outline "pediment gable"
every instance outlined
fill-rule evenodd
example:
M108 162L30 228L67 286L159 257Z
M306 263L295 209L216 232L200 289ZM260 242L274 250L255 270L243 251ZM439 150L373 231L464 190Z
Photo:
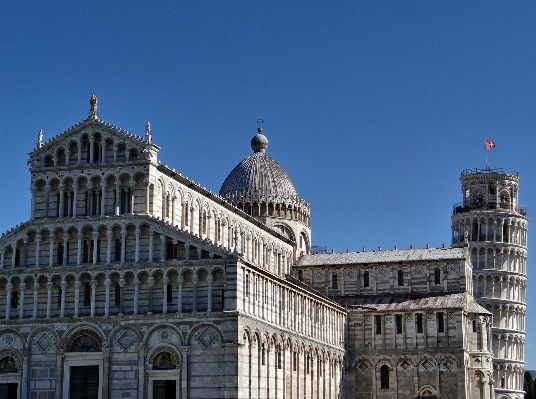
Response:
M100 119L89 117L60 134L41 144L37 142L40 147L31 152L29 163L31 167L59 166L78 163L78 152L81 152L82 163L87 163L88 154L91 145L95 145L94 152L101 146L108 148L109 152L116 149L120 153L119 162L128 159L130 153L135 153L137 159L156 160L156 156L160 148L148 141L146 137L141 137Z

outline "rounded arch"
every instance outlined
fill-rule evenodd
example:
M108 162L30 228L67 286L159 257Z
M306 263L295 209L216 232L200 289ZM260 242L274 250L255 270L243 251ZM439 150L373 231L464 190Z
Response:
M386 357L381 357L376 363L376 370L378 371L380 370L382 366L387 366L390 371L394 370L393 369L393 363L391 359Z
M184 342L188 342L187 340L185 341L182 334L178 328L178 327L172 324L168 323L160 323L154 325L148 329L142 341L144 346L146 346L148 342L149 339L153 333L159 329L166 328L170 328L176 332L179 336L181 339L180 346L184 346Z
M23 335L18 331L12 328L8 327L1 330L0 335L4 335L8 333L11 333L17 336L21 341L23 349L26 349L27 347L27 342L31 342L32 341L27 341L25 340Z
M161 343L150 350L148 354L147 359L148 364L152 365L157 356L161 354L166 352L170 354L174 358L176 367L182 365L182 357L179 353L178 349L174 346L168 343Z
M117 334L122 331L127 330L128 330L134 334L138 343L141 342L141 339L139 331L131 325L123 323L115 327L110 333L108 338L108 342L107 344L109 348L113 348L113 342Z
M92 323L86 322L76 324L67 329L63 335L62 339L63 343L63 348L66 352L70 349L70 345L79 337L85 332L90 332L94 334L93 337L100 340L99 344L102 345L106 343L106 338L104 334L100 328L96 325Z

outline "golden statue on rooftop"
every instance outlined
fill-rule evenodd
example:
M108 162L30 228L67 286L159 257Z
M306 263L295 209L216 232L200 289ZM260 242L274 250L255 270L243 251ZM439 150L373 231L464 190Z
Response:
M97 119L97 108L98 100L97 98L93 93L90 100L90 117L95 119L96 117Z

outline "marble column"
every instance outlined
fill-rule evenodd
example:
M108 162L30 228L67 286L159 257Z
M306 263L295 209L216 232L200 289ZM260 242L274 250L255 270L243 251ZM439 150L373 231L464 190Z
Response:
M21 283L20 286L20 308L19 319L23 319L24 317L24 309L25 295L26 285L25 283Z
M163 309L162 313L165 314L167 314L167 306L168 294L167 296L168 290L169 279L168 277L164 277L163 280Z
M121 264L125 264L126 258L126 237L127 233L126 230L121 230Z
M154 232L151 230L149 230L149 239L148 258L148 262L151 263L153 262L153 246L154 246L153 242L153 238Z
M49 242L49 267L51 267L53 266L54 254L54 241L53 236L51 236Z
M59 218L63 218L65 216L64 213L64 188L65 188L64 184L60 184L59 187L59 209L58 216Z
M81 264L82 252L82 241L83 235L82 233L78 233L77 238L78 239L77 244L77 266L80 266Z
M37 318L38 304L38 291L40 286L39 283L35 282L33 286L34 293L33 302L33 309L32 318L35 319Z
M107 251L106 264L110 264L111 262L111 258L112 240L113 234L111 230L108 230L107 233Z
M35 260L35 266L36 268L40 267L40 247L41 237L38 235L35 240L36 240Z
M136 227L135 234L135 240L136 238L135 247L135 262L137 263L139 262L140 248L140 235L141 233L139 227Z
M92 135L89 139L90 152L89 157L88 163L94 163L94 145L95 139Z
M79 281L75 281L74 286L75 286L75 290L74 309L74 317L78 317L79 311L79 298L81 282Z
M116 182L115 187L115 196L116 200L115 207L115 215L120 215L121 213L121 199L120 182ZM115 156L115 151L114 153L114 158Z
M195 275L193 277L193 308L192 312L195 313L197 313L197 293L198 289L197 285L198 281L198 277L199 276Z
M165 240L166 236L164 234L160 234L161 245L160 248L160 261L163 262L165 261Z
M68 240L69 238L67 234L63 239L63 259L62 266L67 266L68 262Z
M106 182L104 181L102 182L101 183L101 217L104 217L105 215L106 196Z
M78 184L74 183L76 184L73 184L73 203L72 212L73 218L76 218L77 216L78 195Z
M108 316L109 314L110 287L111 281L109 278L106 278L105 282L104 280L105 288L105 316Z
M207 305L207 311L209 314L212 310L212 284L213 278L210 274L207 278L208 284L208 292Z
M134 294L133 313L134 315L138 314L138 299L139 283L139 279L136 277L133 282L134 286Z
M98 245L98 240L99 236L98 232L94 232L96 233L93 233L93 265L96 265L98 256L97 257Z
M90 287L91 285L91 317L94 317L95 315L96 295L97 281L95 280L91 280Z
M149 291L148 306L148 310L147 314L152 314L153 312L153 296L154 278L151 276L150 276L147 281L149 286Z
M122 316L124 315L124 287L126 284L126 280L123 278L121 278L119 282L120 290L119 311L119 315Z
M64 317L65 309L65 302L66 296L67 282L63 280L60 285L61 287L61 294L60 313L60 317Z
M182 313L183 292L183 284L184 280L182 275L179 275L178 278L178 306L177 313Z
M80 165L82 160L82 144L81 142L77 142L77 164Z
M6 300L6 305L5 310L6 308L5 315L5 319L8 320L10 319L11 298L11 297L13 286L10 282L6 286L6 291L7 295Z
M147 347L143 346L138 346L138 375L142 378L138 378L138 399L144 399L145 397L145 358L147 351ZM182 398L185 399L188 397L183 395Z
M46 318L50 318L51 314L51 310L52 294L52 289L53 283L49 281L48 283L47 281L47 301Z

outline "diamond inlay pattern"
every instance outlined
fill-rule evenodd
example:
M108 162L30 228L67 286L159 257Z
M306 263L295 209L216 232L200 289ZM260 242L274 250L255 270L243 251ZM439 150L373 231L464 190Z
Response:
M122 347L124 351L128 350L135 341L135 339L129 331L124 331L116 340L118 344Z
M210 328L207 327L195 336L196 339L200 344L206 348L210 347L216 340L217 338L217 334Z
M54 340L48 333L44 332L36 338L35 343L41 351L41 352L46 353L49 348L54 344Z

